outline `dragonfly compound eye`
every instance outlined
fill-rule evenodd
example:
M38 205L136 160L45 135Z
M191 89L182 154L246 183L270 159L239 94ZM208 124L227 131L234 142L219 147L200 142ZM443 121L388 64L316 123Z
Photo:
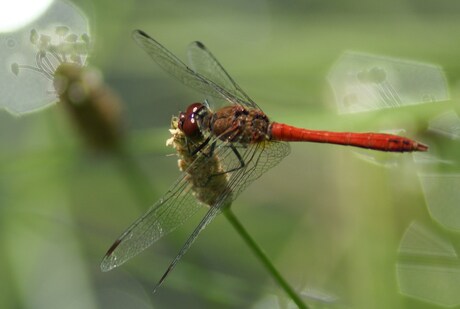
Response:
M184 114L184 112L180 113L178 126L181 131L188 137L193 137L200 133L197 121L197 115L203 106L203 104L199 103L194 103L190 105L189 106Z

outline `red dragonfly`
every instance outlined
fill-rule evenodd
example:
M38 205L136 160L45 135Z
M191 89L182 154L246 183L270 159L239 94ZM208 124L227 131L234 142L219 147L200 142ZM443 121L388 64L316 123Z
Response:
M222 107L212 112L208 102L190 104L185 113L180 113L178 120L178 128L184 137L190 163L176 182L165 195L123 233L108 250L101 264L101 270L108 271L119 266L151 245L159 239L179 226L205 205L209 207L207 212L181 249L160 280L157 287L161 284L179 260L190 247L201 231L251 183L280 162L291 151L287 141L300 141L339 144L383 151L400 152L425 151L429 148L423 144L407 138L390 134L335 132L308 130L270 121L257 104L241 89L207 48L200 42L194 42L188 47L189 67L159 43L142 31L137 30L132 33L135 40L157 64L184 84L218 101L223 101ZM209 170L211 165L218 165L213 172Z

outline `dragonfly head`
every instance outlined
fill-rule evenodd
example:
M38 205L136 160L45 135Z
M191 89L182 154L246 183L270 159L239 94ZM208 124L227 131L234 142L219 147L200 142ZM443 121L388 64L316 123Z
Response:
M200 129L198 122L198 118L202 118L202 114L207 110L206 106L201 103L193 103L186 108L188 109L184 112L181 112L179 116L178 128L188 137L191 138L195 137L201 134Z

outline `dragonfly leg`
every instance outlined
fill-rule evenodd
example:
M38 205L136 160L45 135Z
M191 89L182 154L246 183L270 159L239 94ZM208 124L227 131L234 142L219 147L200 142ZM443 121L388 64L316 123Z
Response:
M230 144L230 147L237 158L240 164L240 166L232 169L231 171L233 171L241 169L245 167L245 163L243 159L237 149L233 144Z
M211 151L208 153L203 152L202 150L208 145L210 141L210 137L209 137L197 147L193 150L190 147L190 143L187 143L188 150L191 156L195 156L197 153L201 152L204 156L209 157L211 156L215 145L214 145L215 143L214 142L212 146L211 144Z
M234 154L237 158L240 164L240 166L235 167L228 170L213 174L211 177L220 175L233 172L243 168L245 167L245 163L243 159L237 149L233 144L229 144L229 146L232 150Z

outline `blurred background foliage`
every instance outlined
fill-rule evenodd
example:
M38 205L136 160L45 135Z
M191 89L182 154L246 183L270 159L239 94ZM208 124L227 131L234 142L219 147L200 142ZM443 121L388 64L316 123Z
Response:
M430 119L445 110L458 111L460 68L460 1L278 1L274 0L236 1L115 1L73 1L88 16L94 47L87 62L102 73L106 83L120 97L125 140L130 156L129 164L120 164L119 158L90 150L68 120L60 103L36 113L15 117L5 112L0 113L0 244L0 308L281 308L292 306L223 217L219 217L207 228L158 292L153 296L152 289L197 222L199 215L120 268L107 273L100 273L99 262L115 238L162 195L179 175L176 159L165 145L170 119L190 103L202 100L202 96L183 86L162 71L131 39L132 29L142 29L184 60L187 43L196 40L204 42L234 78L272 119L310 128L349 131L372 131L391 128L406 130L405 134L428 143L439 160L449 160L450 164L417 165L410 155L399 155L397 166L390 168L361 159L349 148L316 144L295 144L289 157L246 190L232 206L236 214L285 277L312 308L433 308L459 306L456 291L460 285L460 270L456 253L460 245L459 233L437 221L429 207L420 174L458 173L459 142L427 132ZM339 56L347 49L438 64L444 68L452 100L403 108L338 116L332 94L326 82L326 75ZM449 203L455 211L446 215L456 221L460 219L455 213L457 187L454 182L448 184L438 201ZM408 269L415 276L406 278L403 271ZM418 227L412 239L411 225Z

